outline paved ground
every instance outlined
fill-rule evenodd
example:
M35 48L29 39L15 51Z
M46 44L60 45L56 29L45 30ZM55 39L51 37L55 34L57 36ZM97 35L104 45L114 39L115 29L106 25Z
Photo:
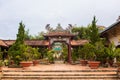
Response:
M87 66L82 66L79 64L75 65L67 64L50 64L46 65L44 64L40 64L36 66L27 67L29 68L24 68L24 70L36 70L37 71L38 70L43 71L47 70L51 71L52 69L52 71L56 70L60 71L59 70L61 71L68 70L93 70L95 69L91 69ZM117 68L110 67L108 68L99 67L97 70L117 70ZM12 68L4 67L1 69L6 70L23 70L23 68ZM96 74L100 74L99 72L95 72ZM114 73L112 72L108 72L112 74ZM103 74L105 73L103 72L100 73ZM91 73L92 72L88 73L91 74ZM16 73L17 73L17 72L16 71ZM27 75L27 72L26 73ZM44 75L44 72L43 73ZM57 73L57 72L56 71L56 73ZM12 74L12 73L11 72L11 74ZM50 72L50 74L51 74L51 73ZM63 74L63 73L62 72L62 74ZM1 76L1 75L0 74L0 76ZM89 79L88 78L88 80L89 80ZM98 78L98 80L99 80L99 79ZM101 80L101 79L100 78L100 80Z
M42 71L47 70L89 70L91 69L87 66L82 66L79 64L75 65L67 64L50 64L46 65L44 64L40 64L40 65L28 67L29 68L24 68L27 70L42 70L40 71L44 70ZM108 68L99 67L98 70L100 69L101 70L117 70L117 68L110 67ZM11 68L3 67L3 70L24 70L21 68Z

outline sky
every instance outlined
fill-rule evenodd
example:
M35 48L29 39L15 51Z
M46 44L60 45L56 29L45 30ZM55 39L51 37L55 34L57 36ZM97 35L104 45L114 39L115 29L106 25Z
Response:
M54 28L60 23L63 28L69 27L68 26L68 24L70 24L78 26L86 26L92 22L93 16L96 16L97 21L97 25L100 25L108 27L109 26L114 23L120 14L120 0L0 0L0 39L16 39L16 35L18 31L18 27L20 22L22 21L25 25L25 30L29 29L29 33L32 35L36 35L39 33L37 32L45 31L45 27L47 24L51 24L49 25Z

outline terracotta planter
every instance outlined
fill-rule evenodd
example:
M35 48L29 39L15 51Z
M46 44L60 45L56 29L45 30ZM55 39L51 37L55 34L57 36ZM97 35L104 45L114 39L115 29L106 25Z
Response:
M35 66L39 64L39 60L33 60L33 65Z
M100 61L89 61L88 63L90 68L93 69L97 69L99 67L100 63Z
M80 60L80 64L83 66L86 66L88 62L87 60Z
M119 68L120 66L120 62L118 62L116 63Z
M0 66L0 72L2 72L2 66Z
M111 65L109 66L113 66L113 60L109 60L108 63Z
M34 64L33 63L32 61L23 61L19 63L21 64L20 65L23 67L28 67Z

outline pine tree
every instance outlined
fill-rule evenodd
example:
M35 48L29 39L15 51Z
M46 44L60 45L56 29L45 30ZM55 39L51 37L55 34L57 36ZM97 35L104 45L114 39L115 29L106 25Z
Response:
M21 53L23 53L24 49L23 48L25 48L23 46L25 46L25 44L24 44L24 38L25 38L24 32L25 33L24 27L25 28L25 25L22 22L19 23L19 29L18 30L17 38L14 44L9 48L8 53L9 54L10 60L13 60L15 64L17 64L18 65L22 58L21 58ZM22 47L21 46L22 46ZM23 48L22 47L23 47Z
M25 29L24 31L25 26L21 21L19 24L18 34L17 35L16 43L23 44L24 44L25 34Z
M96 21L97 23L96 18L94 15L94 17L92 23L90 27L90 29L89 33L90 41L93 45L94 44L98 41L100 40L100 36L99 31L96 25Z

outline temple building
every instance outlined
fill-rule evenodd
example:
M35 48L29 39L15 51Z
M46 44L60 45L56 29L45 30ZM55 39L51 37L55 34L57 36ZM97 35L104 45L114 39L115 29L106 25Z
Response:
M116 47L120 47L120 15L116 22L111 25L101 32L101 37L107 38L106 39L106 43L108 46L108 44L113 42L114 43Z
M63 29L59 23L57 27L56 28L56 29L51 28L49 24L47 25L46 26L47 32L48 33L44 34L44 40L25 40L25 44L33 47L39 47L37 48L44 47L50 49L51 49L53 44L56 42L65 43L67 45L68 49L68 62L71 63L71 58L72 50L71 52L72 47L76 47L84 45L86 43L88 43L88 40L74 40L74 38L75 38L77 34L76 33L72 33L71 31L72 27L73 26L69 24L69 25L67 29ZM15 41L16 40L0 40L0 46L3 50L4 49L8 50L12 45Z

